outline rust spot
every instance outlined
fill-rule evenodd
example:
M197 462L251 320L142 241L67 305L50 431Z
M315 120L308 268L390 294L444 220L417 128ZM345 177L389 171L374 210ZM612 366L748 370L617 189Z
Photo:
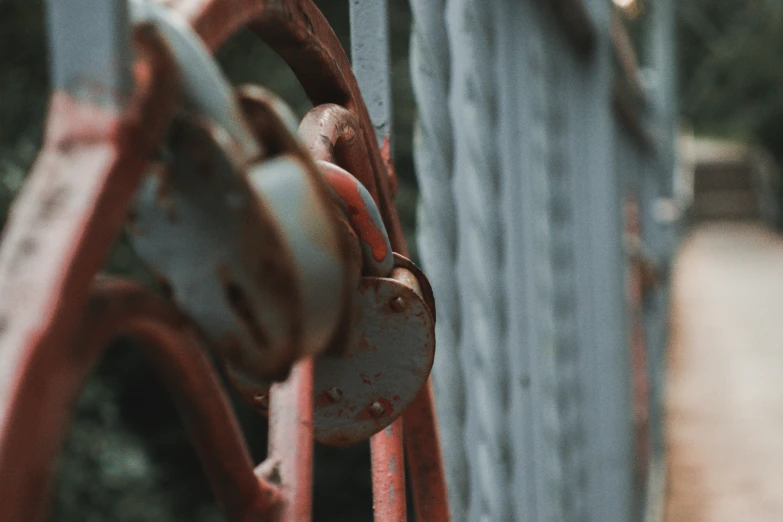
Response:
M21 240L20 244L19 249L21 256L28 256L33 254L37 249L37 243L34 237L28 235Z
M384 137L384 139L380 151L381 160L386 168L389 184L388 185L391 197L395 199L398 191L398 178L394 164L391 156L390 136L388 135Z
M57 151L64 155L70 155L75 151L79 144L79 140L74 138L69 139L64 139L59 142L57 146Z
M66 186L60 185L55 187L46 195L41 203L40 207L36 216L36 221L47 221L53 217L62 207L63 202L67 193Z
M328 390L325 390L315 396L314 405L316 409L320 409L333 404L328 394Z

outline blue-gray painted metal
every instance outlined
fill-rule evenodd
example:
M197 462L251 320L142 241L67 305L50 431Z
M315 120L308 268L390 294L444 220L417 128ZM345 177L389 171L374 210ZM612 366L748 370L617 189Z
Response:
M449 0L446 6L439 2L412 2L415 27L411 47L412 77L419 108L415 158L422 195L419 230L420 251L436 292L440 312L434 381L454 520L484 520L624 522L639 516L645 495L635 492L634 436L626 272L624 200L631 194L639 195L643 216L652 216L662 193L656 151L645 150L613 112L613 59L609 31L611 5L603 0L586 1L597 35L595 51L587 56L574 52L548 4L534 2ZM666 303L657 302L657 314L648 328L652 343L661 347ZM502 492L490 491L500 477L506 477ZM660 349L652 354L660 365ZM448 93L449 113L442 99Z
M290 356L290 336L298 325L294 315L286 312L296 303L295 296L286 296L288 306L284 306L273 290L289 282L292 276L288 268L279 273L270 269L263 257L275 254L248 247L246 232L256 198L247 182L238 175L225 146L226 138L217 126L191 129L173 145L173 156L166 167L148 175L139 192L134 207L136 217L130 230L132 242L141 259L167 280L173 291L173 298L201 329L215 348L229 359L234 377L250 386L281 370ZM274 223L265 223L258 241L276 244L269 237L279 240L280 234ZM240 289L242 296L241 311L232 301L231 287ZM259 329L267 343L260 347L254 332ZM267 266L259 278L258 266ZM241 362L236 359L238 350L242 353ZM199 150L198 155L190 152L194 148Z
M379 145L387 137L392 137L393 127L393 113L391 67L389 17L388 0L350 0L351 55L352 67L371 118Z
M556 458L557 437L556 396L552 380L554 356L554 339L552 325L553 293L549 241L549 189L547 177L547 149L546 46L538 5L505 0L497 3L495 23L498 38L496 71L501 107L499 125L500 166L503 186L500 202L505 224L503 241L505 261L503 273L507 294L507 350L509 418L508 430L510 459L514 470L510 478L513 495L513 520L556 520L560 517L557 497L560 489L559 465Z
M511 470L504 453L508 443L506 405L504 399L507 377L505 362L507 345L505 294L502 273L504 267L503 222L497 202L502 189L496 148L498 117L495 74L493 57L495 44L491 9L478 0L447 0L445 17L451 53L449 105L454 139L453 187L458 230L455 268L462 318L458 352L464 381L469 384L465 398L466 415L463 437L464 448L469 448L468 470L469 484L465 520L512 520L508 491L505 485Z
M46 6L50 67L53 89L64 90L78 98L110 108L121 109L126 103L132 90L132 50L127 2L123 0L47 0Z
M232 87L223 75L219 67L202 41L183 17L173 10L155 1L147 0L131 0L133 22L138 23L146 22L154 24L168 42L176 60L181 78L183 93L189 106L198 113L208 117L224 128L235 142L235 157L244 167L257 159L262 152L260 146L245 123Z
M576 177L574 189L580 195L575 206L575 219L578 224L576 243L579 276L575 302L586 318L580 333L584 343L580 355L583 378L586 457L585 462L586 508L588 520L592 522L624 522L631 519L633 478L632 470L633 440L630 365L625 283L624 226L622 203L623 174L614 166L616 141L618 133L612 111L612 52L609 38L610 4L603 0L588 0L587 5L597 27L596 51L590 58L582 85L586 96L580 115L580 132L584 137L579 157L583 160L583 171Z
M468 500L470 493L470 478L467 467L468 458L463 439L466 414L466 384L460 362L461 333L460 290L454 279L457 243L457 221L455 203L452 189L454 144L448 100L450 85L451 56L445 21L445 0L411 0L411 6L414 23L411 36L410 57L412 86L418 105L418 116L414 128L414 161L419 185L421 201L418 210L417 241L423 267L427 271L438 306L436 329L437 348L433 370L433 382L452 520L458 522L466 521Z
M550 192L551 246L554 292L553 315L556 347L558 404L560 424L559 454L562 468L562 520L587 520L585 509L585 433L583 407L583 373L580 364L580 353L584 348L580 328L589 320L576 305L579 278L576 243L578 231L575 208L581 195L574 192L576 177L584 175L581 143L584 138L580 111L588 100L581 87L588 69L583 56L576 54L561 27L550 27L549 34L547 78L548 106L549 110L547 131L550 138L548 162Z
M323 350L334 334L344 310L343 295L348 268L338 254L339 234L330 207L332 203L329 199L320 197L322 193L317 190L315 175L301 160L291 156L282 156L270 159L254 166L248 172L248 179L263 207L268 211L275 224L280 230L290 253L290 260L296 273L301 331L306 351L301 356L313 355Z

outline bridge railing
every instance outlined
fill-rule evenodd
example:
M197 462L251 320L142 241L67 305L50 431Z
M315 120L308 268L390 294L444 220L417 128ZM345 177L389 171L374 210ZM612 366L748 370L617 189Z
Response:
M666 339L667 290L666 269L678 238L677 206L674 197L675 131L674 21L671 1L648 2L643 53L637 53L618 10L607 1L526 2L458 0L434 2L413 1L414 29L411 61L414 89L420 107L417 167L421 190L419 250L438 299L437 352L433 376L453 520L544 520L627 521L655 511L662 485L661 397Z

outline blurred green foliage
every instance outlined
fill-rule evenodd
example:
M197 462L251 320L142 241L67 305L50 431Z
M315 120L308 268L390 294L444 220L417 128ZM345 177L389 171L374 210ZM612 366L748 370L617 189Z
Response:
M758 142L770 149L780 162L783 157L783 95L780 87L783 83L783 68L780 57L783 52L783 3L776 0L723 0L719 2L711 0L681 0L677 2L679 50L680 108L684 120L689 123L697 134L707 134Z

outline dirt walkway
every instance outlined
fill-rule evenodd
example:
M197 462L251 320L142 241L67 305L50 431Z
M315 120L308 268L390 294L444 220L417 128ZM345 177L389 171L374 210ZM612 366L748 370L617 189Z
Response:
M673 344L670 355L666 405L668 416L666 429L669 463L667 522L783 522L783 238L753 225L716 225L700 227L685 242L674 272L674 317Z

